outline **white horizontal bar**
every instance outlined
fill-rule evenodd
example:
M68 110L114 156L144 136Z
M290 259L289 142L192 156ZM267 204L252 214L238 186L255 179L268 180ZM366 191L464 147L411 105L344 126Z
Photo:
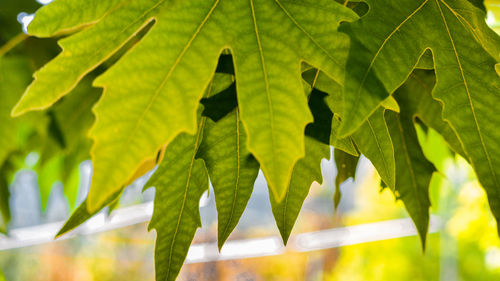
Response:
M330 229L308 233L298 234L294 237L294 244L295 250L300 252L326 249L371 242L417 235L417 231L413 222L408 218L356 225ZM440 228L440 222L439 218L431 215L429 229L429 233L437 232Z
M219 254L217 243L202 243L193 245L189 248L186 263L196 263L213 261L238 259L283 254L285 250L296 252L305 252L332 248L410 236L415 236L417 232L411 219L405 218L351 226L335 228L313 232L299 234L292 236L286 250L279 236L260 238L227 241ZM153 211L153 203L149 202L115 210L110 217L106 217L105 213L100 213L92 218L77 229L58 239L66 239L80 235L87 235L115 229L149 221ZM0 236L0 250L6 250L43 244L53 242L56 234L65 222L57 222L41 225L10 230L8 237ZM429 233L437 232L442 227L439 218L431 215Z

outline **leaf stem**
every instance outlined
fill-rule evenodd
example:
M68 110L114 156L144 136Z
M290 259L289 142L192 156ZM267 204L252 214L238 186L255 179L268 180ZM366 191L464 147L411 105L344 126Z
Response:
M4 55L10 51L29 37L27 34L23 33L20 33L14 37L1 47L0 48L0 57L4 56Z

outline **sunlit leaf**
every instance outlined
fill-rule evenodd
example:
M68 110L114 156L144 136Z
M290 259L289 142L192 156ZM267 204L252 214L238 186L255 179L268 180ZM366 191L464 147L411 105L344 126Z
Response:
M87 203L85 199L76 209L58 232L54 238L57 238L63 235L76 228L88 220L101 211L105 207L110 205L119 200L122 190L121 190L115 194L107 199L100 208L91 212L87 211Z
M332 1L259 1L197 0L176 2L155 0L124 2L115 7L110 4L107 12L102 14L101 4L87 16L61 25L76 26L86 22L92 26L61 41L63 52L36 74L36 79L14 110L14 114L49 106L69 91L82 76L115 52L129 38L149 22L156 21L148 34L113 67L97 80L95 84L105 88L105 93L95 110L98 119L91 133L95 143L92 153L95 168L89 198L89 208L99 205L99 201L119 188L144 159L152 158L155 152L181 132L193 133L196 127L196 107L215 70L218 57L223 49L230 48L234 59L241 119L248 134L248 148L259 161L273 192L280 198L284 195L294 165L304 154L303 128L312 120L301 85L300 63L303 59L341 81L348 39L335 31L339 22L356 18L355 14L348 9ZM55 13L76 13L71 0L61 0L45 7L38 19L29 26L35 32L53 16L51 10ZM121 162L113 161L115 155L121 155ZM92 21L97 15L102 15L101 19ZM58 76L64 68L65 77Z
M284 243L286 244L301 209L304 201L308 194L312 183L315 182L322 183L321 165L320 164L322 159L329 158L330 153L329 146L325 145L311 137L306 137L306 156L298 161L293 171L290 185L283 200L277 200L272 192L269 193L272 207L273 214Z

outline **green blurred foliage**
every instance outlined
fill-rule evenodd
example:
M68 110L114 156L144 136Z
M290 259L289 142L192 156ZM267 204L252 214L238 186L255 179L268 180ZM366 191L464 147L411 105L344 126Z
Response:
M91 87L91 81L96 77L94 73L89 74L77 88L70 93L71 99L64 99L60 101L50 110L33 112L18 118L11 118L10 112L31 81L33 72L55 56L60 51L55 39L41 39L29 37L22 32L22 27L17 18L20 13L33 13L41 5L33 0L21 0L17 1L0 1L0 8L0 160L0 210L2 217L0 221L0 231L5 232L10 217L9 206L9 187L18 171L25 169L36 170L40 192L42 210L45 210L49 195L55 183L60 182L64 185L64 191L71 209L74 209L79 187L79 166L82 161L88 159L91 142L86 133L94 120L90 109L100 96L101 89ZM40 156L36 164L25 162L26 157L32 153Z

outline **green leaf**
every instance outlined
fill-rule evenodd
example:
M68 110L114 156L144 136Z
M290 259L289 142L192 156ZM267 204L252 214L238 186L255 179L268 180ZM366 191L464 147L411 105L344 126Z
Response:
M53 2L48 6L41 7L36 13L36 16L28 26L29 33L38 37L51 37L58 34L67 33L73 30L94 24L94 23L120 7L119 5L123 5L125 1L121 0L105 0L107 1L96 0L78 1L74 0L64 1L58 0ZM80 11L77 13L69 11Z
M0 57L0 139L0 166L4 162L6 158L12 150L17 148L16 132L20 125L20 120L10 118L10 111L11 109L22 94L23 90L29 82L29 79L31 70L27 60L20 56L11 56L9 57Z
M348 153L357 156L359 154L350 137L344 138L338 138L337 132L341 124L340 115L342 108L342 86L330 78L322 72L320 72L316 69L310 69L303 72L303 76L304 80L318 91L329 94L323 99L334 114L331 124L332 125L330 139L330 145L331 145Z
M148 5L157 1L104 1L91 0L93 1L64 0L54 2L40 9L28 29L30 34L41 37L47 37L79 26L92 25L91 27L59 41L59 45L64 50L58 56L34 74L35 79L12 112L15 117L27 111L45 109L70 92L85 75L102 63L116 52L143 27L147 24Z
M389 110L399 113L400 112L400 108L396 100L391 96L390 96L381 102L381 106L386 109Z
M353 141L352 137L340 138L337 133L341 125L341 121L339 116L334 116L332 120L332 126L330 140L330 145L354 156L358 156L359 154L358 150L354 144Z
M408 212L415 224L421 239L423 249L425 249L426 238L429 222L429 210L430 206L429 193L429 185L431 181L432 175L435 170L433 164L426 159L419 145L411 114L407 114L404 108L404 104L400 104L403 113L399 114L388 110L385 115L392 140L394 150L396 169L396 181L395 192L398 198L403 201Z
M467 0L471 3L485 12L486 12L486 9L484 4L484 0Z
M205 161L209 176L214 189L218 220L218 245L220 250L231 233L236 226L247 205L253 190L255 180L258 174L259 168L259 164L251 154L246 147L246 135L243 129L239 115L237 108L220 120L216 122L207 119L204 131L204 136L199 151L199 157Z
M306 156L298 161L293 171L289 187L283 200L278 200L270 189L269 193L272 209L275 220L283 240L284 244L286 244L301 209L303 203L309 192L310 187L313 182L322 182L321 164L321 160L325 158L329 158L330 152L329 146L322 143L310 137L306 137Z
M197 228L201 226L199 210L199 201L204 191L208 190L208 176L203 160L195 158L199 147L203 132L204 121L202 120L196 135L181 134L167 147L164 160L160 164L158 168L149 181L147 186L154 186L156 189L154 213L149 225L149 229L156 229L157 234L155 253L156 280L175 280L185 259Z
M95 210L91 212L88 211L87 206L87 200L84 200L79 206L71 215L70 217L56 235L55 238L57 238L63 235L79 226L91 218L98 213L104 208L111 205L115 204L119 199L121 195L123 190L120 191L113 195L107 198L101 206Z
M406 1L390 0L381 5L372 0L367 0L371 10L362 19L354 23L347 23L341 26L341 30L351 36L351 49L346 69L345 89L345 117L346 121L341 129L341 135L347 135L355 131L378 106L378 104L403 83L427 49L432 51L438 77L444 74L433 96L440 98L446 96L445 89L449 96L460 96L463 101L455 103L464 105L470 97L473 104L476 96L483 96L487 92L495 92L495 80L493 68L500 52L499 38L484 22L484 12L464 0L404 0ZM482 84L483 80L490 90L476 87L472 84ZM451 94L450 89L461 92L461 94ZM470 115L466 120L474 120ZM466 83L471 81L474 76L474 83Z
M428 128L424 131L421 124L415 124L415 128L417 132L418 141L425 156L435 167L437 171L441 174L440 176L447 174L449 165L449 160L453 158L454 156L449 148L449 146L446 142L442 135L441 135L432 128Z
M385 108L381 107L374 112L352 136L353 139L360 152L370 160L378 172L383 181L393 190L395 189L395 182L396 172L394 156L395 156L393 145L384 117Z
M427 49L424 53L420 58L418 63L415 67L416 69L420 69L433 70L434 68L434 64L433 55L430 49Z
M88 131L94 120L91 108L100 96L100 90L91 87L91 79L84 79L70 94L69 98L61 100L54 105L47 113L48 118L50 121L48 125L48 137L39 141L37 149L40 153L40 159L37 164L36 168L38 175L38 183L40 188L42 209L45 209L48 197L55 182L60 180L63 184L65 193L71 206L73 206L76 199L78 186L78 165L83 161L90 158L89 152L91 145L91 140L87 137Z
M312 120L301 85L300 66L303 59L339 81L341 81L347 49L347 37L335 31L340 21L355 20L356 15L346 7L329 0L275 1L260 0L244 1L222 0L202 0L180 1L151 0L125 2L106 13L94 24L80 32L61 41L64 51L35 75L36 79L16 108L14 114L28 110L47 107L70 90L82 76L112 54L137 31L151 21L156 21L148 33L108 71L94 83L105 88L104 96L95 108L97 122L90 134L95 142L92 152L95 171L89 196L89 209L99 205L99 198L112 193L130 178L130 174L144 161L153 157L156 151L182 132L194 133L196 126L196 110L198 103L216 68L218 57L223 49L230 48L234 59L241 119L248 134L248 148L259 161L272 190L280 198L284 195L294 165L304 154L303 128ZM70 0L59 0L67 4L63 10L57 9L57 13L75 13ZM42 13L38 25L35 21L31 29L35 31L47 20ZM50 14L53 4L46 6L46 14ZM115 162L116 155L121 155L121 161Z
M481 184L486 190L491 208L496 219L500 219L500 176L496 167L500 167L500 147L499 136L500 116L493 105L500 104L500 78L494 68L499 59L499 38L484 24L484 13L466 0L425 0L419 1L409 0L385 1L383 5L378 5L373 1L367 1L371 8L367 15L356 23L343 25L343 30L352 36L351 52L347 64L345 87L345 113L342 134L348 134L356 129L389 93L393 92L407 77L426 49L431 49L434 59L437 81L432 93L433 97L443 103L443 117L455 130L468 156Z
M337 174L335 180L334 206L335 210L336 210L340 202L341 196L340 184L341 184L348 179L351 178L355 179L355 175L358 161L360 156L355 156L338 149L334 149L334 156L335 162L337 169Z
M443 136L452 150L468 160L461 143L453 129L448 122L442 119L442 105L432 97L432 90L435 84L435 76L433 71L418 70L414 70L407 80L397 91L398 99L400 102L404 102L407 113L419 118L425 125L433 129Z

